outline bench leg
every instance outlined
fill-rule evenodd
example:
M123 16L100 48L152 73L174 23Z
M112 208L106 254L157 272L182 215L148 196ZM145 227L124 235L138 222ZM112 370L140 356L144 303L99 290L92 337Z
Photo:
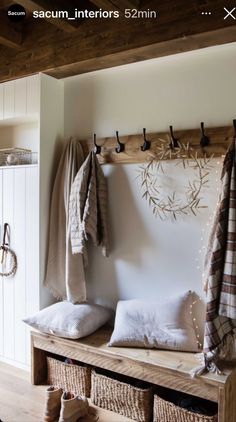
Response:
M34 347L33 342L31 337L31 382L34 386L35 385L45 384L47 380L47 369L46 352L43 350Z
M236 422L236 378L234 372L231 375L224 388L222 387L219 388L218 413L218 422Z

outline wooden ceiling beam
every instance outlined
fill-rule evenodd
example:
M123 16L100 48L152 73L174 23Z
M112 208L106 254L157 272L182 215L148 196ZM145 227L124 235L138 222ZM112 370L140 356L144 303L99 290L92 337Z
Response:
M112 11L116 10L119 11L122 9L113 3L112 1L108 0L90 0L91 2L92 3L99 8L104 9L102 10Z
M58 10L63 11L70 11L70 6L66 0L53 0L49 2L45 0L18 0L18 3L22 5L25 9L31 12L36 11L54 11ZM60 29L66 32L73 32L77 30L78 24L78 20L71 20L60 18L49 18L51 17L45 19L49 22ZM37 25L37 21L35 18L36 23Z
M3 9L8 7L14 2L11 0L1 0L0 4L0 8Z
M1 12L0 15L0 44L2 44L8 47L15 48L19 48L22 42L21 24L17 30L13 24L12 25L6 16L6 15Z
M111 0L111 1L114 5L118 7L122 10L127 9L139 9L140 5L140 0Z
M218 29L214 31L182 37L170 40L159 42L144 46L137 47L132 49L117 51L117 52L97 57L90 58L66 65L58 66L44 73L59 79L67 77L99 70L137 62L184 52L191 51L212 46L230 43L236 41L236 26Z
M122 11L122 12L127 8L139 8L140 2L140 0L90 0L93 4L102 9L105 10L111 11L112 10Z
M16 54L12 51L1 53L0 81L8 80L39 72L44 72L58 78L66 77L77 74L163 56L236 41L236 27L233 19L224 21L223 0L214 0L214 15L210 17L201 17L201 10L197 0L187 3L183 0L173 0L173 5L179 6L174 13L170 13L165 1L160 5L160 14L157 21L153 19L108 19L88 20L78 27L77 32L70 34L60 32L43 20L36 25L30 21L26 29L23 49Z

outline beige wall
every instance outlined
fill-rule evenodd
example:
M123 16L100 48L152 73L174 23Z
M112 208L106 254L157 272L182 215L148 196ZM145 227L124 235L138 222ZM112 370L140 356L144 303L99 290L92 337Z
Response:
M141 132L144 126L149 132L166 130L171 123L177 128L197 128L203 120L206 126L223 125L231 124L232 119L236 117L235 99L236 95L236 43L133 64L65 79L65 136L77 135L81 138L91 136L94 131L100 136L111 136L117 129L121 135ZM140 183L136 179L138 166L134 165L104 166L103 169L108 177L110 204L110 215L113 247L110 259L102 258L100 252L96 251L90 255L90 266L88 274L88 288L91 296L104 303L114 304L118 298L144 297L153 299L157 296L168 296L191 288L202 294L201 278L203 254L199 254L199 249L206 244L209 227L206 225L215 208L218 182L220 166L215 160L210 176L210 187L203 192L203 202L209 206L198 217L188 216L174 223L154 218L148 205L141 197ZM165 184L167 192L186 185L188 178L195 176L169 163L165 168L169 178L160 176L160 184ZM200 256L200 269L196 261Z

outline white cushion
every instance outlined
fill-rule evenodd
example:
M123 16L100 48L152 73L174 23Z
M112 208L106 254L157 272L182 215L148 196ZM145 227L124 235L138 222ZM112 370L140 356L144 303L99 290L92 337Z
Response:
M117 305L114 330L109 343L110 346L153 348L194 352L199 351L196 333L194 328L193 317L190 313L192 310L191 306L193 301L193 296L192 292L188 292L183 296L169 301L165 303L151 303L138 300L133 300L119 301Z
M26 318L22 321L44 333L53 334L60 337L75 339L86 336L94 332L109 320L112 315L112 311L99 305L83 304L74 304L64 301L52 305L39 311L34 315Z

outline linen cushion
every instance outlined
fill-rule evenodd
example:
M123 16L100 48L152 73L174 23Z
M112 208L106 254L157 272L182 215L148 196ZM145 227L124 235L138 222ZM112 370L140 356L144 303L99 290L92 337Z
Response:
M85 304L74 304L64 301L52 305L39 311L35 315L25 318L23 321L32 327L37 329L42 332L55 335L61 337L73 339L77 339L91 334L108 321L112 315L112 311L109 309L99 305Z
M164 349L195 352L199 351L196 334L194 327L192 311L193 295L191 291L181 297L162 303L151 303L142 301L137 299L133 300L119 301L117 305L114 330L110 339L109 346L135 347Z

